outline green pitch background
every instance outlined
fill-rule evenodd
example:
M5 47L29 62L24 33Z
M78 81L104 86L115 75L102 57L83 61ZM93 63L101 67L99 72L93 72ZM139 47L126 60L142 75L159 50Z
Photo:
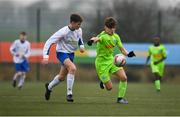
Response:
M92 83L82 82L76 81L74 87L74 97L75 103L69 103L65 101L66 93L66 82L62 82L59 86L56 87L52 94L51 100L47 101L44 100L44 83L40 82L26 82L25 87L21 90L16 89L12 87L10 82L0 82L0 115L180 115L180 85L176 84L162 84L162 91L158 94L154 89L153 84L147 83L149 84L139 83L129 83L126 97L130 103L127 105L117 104L116 102L117 90L118 84L114 83L114 87L112 91L108 91L99 89L98 83Z

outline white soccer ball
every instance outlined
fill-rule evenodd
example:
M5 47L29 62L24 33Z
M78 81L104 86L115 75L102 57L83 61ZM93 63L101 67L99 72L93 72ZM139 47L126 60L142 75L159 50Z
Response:
M117 67L121 67L125 65L126 61L126 57L122 54L119 54L115 55L114 59L114 63Z

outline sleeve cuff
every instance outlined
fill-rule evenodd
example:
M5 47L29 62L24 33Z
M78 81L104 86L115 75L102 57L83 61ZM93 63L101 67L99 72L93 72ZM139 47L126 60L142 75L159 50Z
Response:
M45 55L44 54L43 59L49 59L49 55Z
M80 48L84 48L84 45L80 45Z

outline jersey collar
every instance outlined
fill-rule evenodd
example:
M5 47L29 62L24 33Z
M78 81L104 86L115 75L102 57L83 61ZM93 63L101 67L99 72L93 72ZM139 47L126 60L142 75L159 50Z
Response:
M74 31L76 30L74 29L73 29L68 26L69 30Z

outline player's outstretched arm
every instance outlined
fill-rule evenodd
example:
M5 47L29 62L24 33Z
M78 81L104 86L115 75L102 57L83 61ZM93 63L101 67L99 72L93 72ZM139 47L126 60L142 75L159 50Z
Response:
M135 51L131 51L129 52L123 47L121 47L120 50L125 56L132 57L136 56L134 52Z
M56 43L61 39L62 39L62 38L67 32L64 31L64 29L60 29L60 30L53 34L46 42L43 49L43 57L42 64L48 64L49 54L50 49L52 45Z
M86 43L90 46L94 43L98 42L99 40L99 38L97 37L93 37Z

